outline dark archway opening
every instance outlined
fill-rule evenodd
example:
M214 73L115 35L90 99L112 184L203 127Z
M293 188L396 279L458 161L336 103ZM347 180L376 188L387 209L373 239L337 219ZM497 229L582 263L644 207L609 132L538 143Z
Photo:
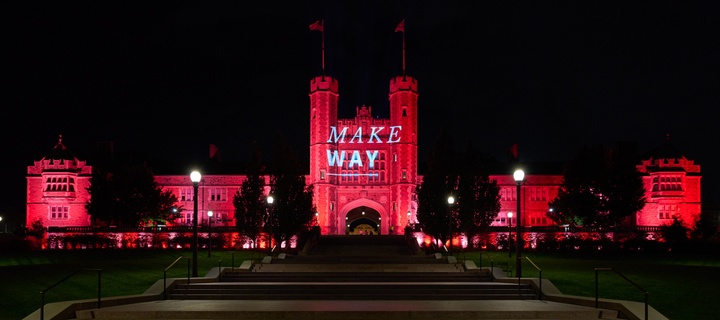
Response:
M379 213L375 210L368 207L361 206L350 210L346 216L346 234L353 235L375 235L380 234L381 218Z

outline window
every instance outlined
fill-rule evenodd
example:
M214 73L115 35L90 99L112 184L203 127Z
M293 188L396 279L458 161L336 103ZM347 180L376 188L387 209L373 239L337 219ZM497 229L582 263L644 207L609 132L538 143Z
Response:
M652 191L656 192L657 191L682 191L683 189L682 176L678 175L662 175L653 177Z
M403 180L407 180L407 173L406 169L403 169L402 171L402 175L401 179Z
M405 106L403 106L402 111L402 117L407 117L407 107Z
M530 188L531 197L531 201L547 201L548 196L548 192L547 188Z
M51 207L50 218L52 220L65 220L69 219L69 207L65 206L53 206Z
M398 160L397 154L395 153L393 153L393 162L397 162Z
M183 188L181 189L180 190L180 201L193 201L193 188Z
M209 192L210 194L210 201L227 201L227 189L223 188L210 188Z
M500 193L501 197L501 201L515 201L516 199L516 188L506 187L505 188L501 188Z
M530 220L531 225L546 225L547 223L547 219L545 216L541 215L531 215Z
M181 214L180 219L180 223L183 224L188 225L192 224L192 222L193 214L190 212L186 212L188 213Z
M325 180L325 170L321 170L320 173L320 180Z
M659 205L658 208L658 218L661 219L671 219L676 216L677 216L678 212L678 210L677 205Z
M45 184L45 191L73 192L74 192L74 184L75 182L73 177L61 176L57 176L53 177L48 177Z

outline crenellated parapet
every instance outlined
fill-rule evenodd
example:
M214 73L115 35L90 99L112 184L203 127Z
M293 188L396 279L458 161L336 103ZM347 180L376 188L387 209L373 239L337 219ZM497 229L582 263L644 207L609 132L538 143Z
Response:
M311 80L310 85L310 92L321 91L330 91L336 93L338 92L338 81L332 77L326 76L317 76Z
M676 171L680 170L689 173L700 173L700 165L696 165L693 160L686 159L684 156L680 158L662 159L653 159L643 160L637 167L638 171L642 173L648 173L658 171Z
M418 84L416 79L410 76L404 75L406 76L396 76L390 80L390 92L391 94L401 90L408 90L412 91L416 93L418 92Z

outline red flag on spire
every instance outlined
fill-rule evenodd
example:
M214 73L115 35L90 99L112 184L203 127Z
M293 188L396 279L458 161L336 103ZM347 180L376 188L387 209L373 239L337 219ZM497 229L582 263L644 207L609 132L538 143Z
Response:
M324 32L323 24L322 20L318 20L309 26L309 28L310 30Z
M395 30L395 32L404 32L404 18L397 26Z

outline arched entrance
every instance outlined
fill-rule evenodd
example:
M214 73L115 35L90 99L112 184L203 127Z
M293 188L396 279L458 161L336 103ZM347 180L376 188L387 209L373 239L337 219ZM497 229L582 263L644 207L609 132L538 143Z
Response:
M389 230L389 219L385 209L380 203L364 198L347 203L340 211L338 218L339 234L358 235L388 234Z
M362 206L350 210L346 215L346 234L353 235L376 235L381 234L380 228L382 220L379 213L375 210L369 207Z

